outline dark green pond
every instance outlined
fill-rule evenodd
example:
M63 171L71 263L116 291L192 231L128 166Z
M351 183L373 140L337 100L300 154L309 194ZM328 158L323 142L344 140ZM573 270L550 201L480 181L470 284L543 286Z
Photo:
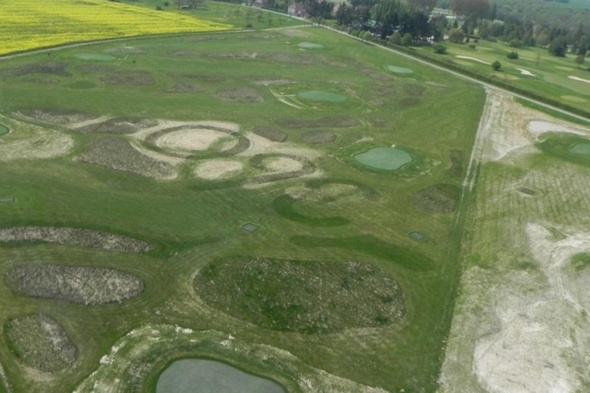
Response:
M220 362L201 359L183 359L174 362L160 375L155 393L287 393L280 385L270 380L252 375Z
M411 155L406 151L393 147L377 147L371 149L366 152L355 155L354 158L359 162L369 167L384 170L396 170L409 163L413 160Z

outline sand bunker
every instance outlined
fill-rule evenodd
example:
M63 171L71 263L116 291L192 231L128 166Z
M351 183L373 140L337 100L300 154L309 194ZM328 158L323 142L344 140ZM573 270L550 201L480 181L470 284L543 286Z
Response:
M458 55L456 55L457 58L469 60L477 62L488 65L491 65L491 63L478 59L473 57Z
M0 242L43 242L94 248L100 248L104 250L122 252L146 252L150 251L154 248L147 243L142 241L122 236L109 233L76 228L60 227L31 227L15 227L0 230Z
M222 160L208 160L210 161L205 161L196 167L194 172L197 177L208 180L214 180L232 177L240 173L243 169L243 165L240 161Z
M584 79L574 76L568 76L568 78L574 80L587 83L590 83L590 80Z
M12 132L4 135L0 141L0 162L21 159L47 159L61 156L67 154L74 146L74 140L68 135L27 124L18 122L10 122L10 128Z
M163 135L156 140L156 146L166 149L186 151L203 151L209 149L214 144L227 136L227 134L209 129L203 128L197 128L193 129L185 129L171 132Z
M527 129L534 138L538 138L542 134L550 132L557 133L568 133L577 135L588 136L590 133L589 131L584 130L570 126L544 121L532 121L527 125Z
M285 157L271 157L264 160L264 164L265 168L271 172L275 173L284 172L292 172L301 170L303 168L303 164L299 161L293 158Z
M521 75L535 77L536 75L525 69L520 68L516 68L516 70L520 71Z

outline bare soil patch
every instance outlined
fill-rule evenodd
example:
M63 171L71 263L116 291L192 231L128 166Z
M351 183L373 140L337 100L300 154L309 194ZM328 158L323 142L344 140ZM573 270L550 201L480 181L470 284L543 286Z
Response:
M181 94L190 93L199 93L203 91L204 90L202 86L198 84L187 82L179 82L175 84L167 91L170 93L177 93Z
M413 194L410 198L411 203L414 208L420 211L431 213L449 213L455 210L457 204L460 197L461 190L456 186L445 184L438 184L426 188Z
M218 100L230 102L249 103L260 103L265 102L263 98L255 89L247 88L239 88L237 89L226 89L218 91L214 96Z
M53 372L58 371L74 364L77 358L77 349L62 326L56 320L45 314L34 314L7 321L4 325L4 334L10 348L19 361L27 366L43 372Z
M203 162L196 167L194 172L197 177L208 180L215 180L229 178L239 174L243 169L243 164L238 161L225 160L221 159L217 159L215 160L209 160Z
M98 165L112 169L129 172L143 176L161 179L174 179L177 175L174 166L168 162L158 160L144 154L137 150L126 140L114 137L94 140L90 143L87 151L77 157L79 161Z
M549 133L567 133L577 135L588 136L590 135L590 131L582 129L582 128L567 124L562 124L555 122L539 120L533 120L528 123L527 128L531 135L537 140L542 134Z
M311 131L301 135L301 140L307 144L316 145L331 144L336 140L336 136L332 133L321 131Z
M0 77L11 77L24 75L29 74L36 74L40 73L45 74L50 74L59 76L68 77L72 75L66 68L68 65L67 63L55 62L50 62L46 63L38 64L16 68L11 69L0 72Z
M226 79L225 78L215 75L211 75L191 74L181 74L180 76L184 78L195 80L208 83L218 83L222 82Z
M27 227L16 227L0 229L0 242L43 242L94 248L99 248L104 250L120 252L149 252L154 248L145 242L119 235L109 233L77 228L59 227L39 227L29 226Z
M357 262L303 261L279 260L252 257L227 259L210 264L201 270L195 278L194 285L196 293L210 305L231 315L271 329L304 333L328 333L353 328L386 326L400 321L405 313L404 301L400 287L395 280L373 265Z
M66 126L70 124L94 119L98 117L88 113L79 112L75 111L61 110L33 109L26 109L18 112L18 114L30 118L48 123L62 126Z
M275 79L271 80L267 79L252 79L251 82L257 85L268 86L278 86L290 84L296 83L294 81L285 79Z
M290 172L298 171L303 169L303 163L296 159L290 157L278 156L276 157L272 157L266 158L263 162L264 168L269 171L273 173Z
M407 84L403 85L403 91L407 94L411 96L415 96L418 97L422 95L426 89L425 87L420 85L414 84Z
M217 131L205 128L188 128L166 133L157 138L155 142L158 147L175 151L182 151L186 152L201 151L207 150L222 139L228 137L227 133Z
M126 134L131 134L143 129L154 127L159 124L157 120L140 118L114 118L101 122L88 124L77 128L77 130L88 133L103 133Z
M110 73L106 75L102 75L100 79L104 84L109 85L116 85L139 86L147 86L151 85L155 83L155 81L151 75L147 72L120 72L118 73Z
M20 135L17 128L10 136L14 135L14 139L9 139L0 141L0 161L9 161L21 159L47 159L62 156L68 153L74 146L74 141L70 136L61 133L44 130L38 130L31 135L22 139L18 139Z
M420 103L420 99L416 97L407 97L403 98L398 101L400 106L403 108L407 108L418 105Z
M284 142L288 139L288 134L284 132L277 129L265 127L254 127L252 131L255 134L275 142Z

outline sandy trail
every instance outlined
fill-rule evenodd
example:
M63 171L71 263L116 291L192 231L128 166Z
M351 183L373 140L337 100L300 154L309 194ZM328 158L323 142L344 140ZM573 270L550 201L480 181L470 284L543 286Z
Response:
M488 65L491 65L491 63L487 62L477 58L466 56L460 55L456 55L457 58L474 61L477 62Z
M590 80L581 78L574 76L568 76L568 78L574 80L587 83L590 83Z
M516 70L520 71L521 75L535 77L536 75L525 69L521 68L516 68Z

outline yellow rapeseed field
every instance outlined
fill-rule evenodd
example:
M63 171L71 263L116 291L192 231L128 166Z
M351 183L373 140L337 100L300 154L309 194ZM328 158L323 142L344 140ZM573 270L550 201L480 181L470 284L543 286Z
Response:
M10 0L0 0L0 55L71 43L123 37L158 34L228 30L230 26L210 22L183 15L137 7L105 0L30 0L26 1Z

